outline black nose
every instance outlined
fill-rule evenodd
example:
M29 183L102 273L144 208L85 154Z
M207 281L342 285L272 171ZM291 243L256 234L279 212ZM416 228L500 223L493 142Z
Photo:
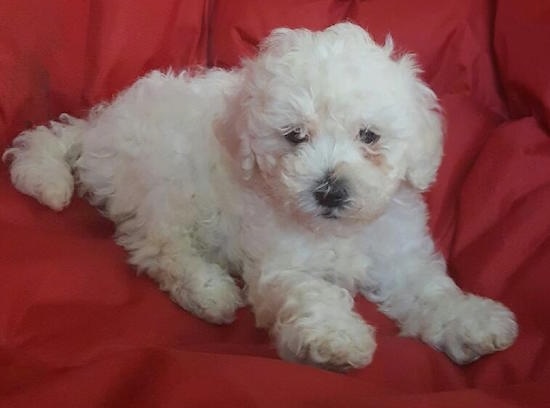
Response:
M314 191L314 196L319 205L328 208L336 208L344 206L348 200L348 192L346 184L343 180L336 178L331 174L329 174L320 181Z

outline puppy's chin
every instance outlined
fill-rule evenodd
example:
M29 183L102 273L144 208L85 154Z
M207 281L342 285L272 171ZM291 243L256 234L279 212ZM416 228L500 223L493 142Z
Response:
M301 222L307 229L320 236L330 236L347 237L356 234L372 221L372 219L368 220L360 220L353 218L348 218L340 216L325 216L319 215L317 216L312 216L302 220Z
M286 206L292 222L302 226L307 229L317 234L337 236L343 237L355 234L379 217L383 213L385 208L381 208L376 211L361 211L357 209L351 208L334 209L319 207L307 210L294 206Z

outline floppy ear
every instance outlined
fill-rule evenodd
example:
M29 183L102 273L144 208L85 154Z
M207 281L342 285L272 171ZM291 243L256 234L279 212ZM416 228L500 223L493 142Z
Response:
M247 132L241 132L239 135L240 142L238 155L240 162L240 167L242 171L243 177L245 180L249 180L252 176L254 169L256 165L256 158L254 153L251 147L250 136Z
M227 107L223 117L218 120L215 129L216 136L233 160L234 164L239 168L245 181L250 179L258 165L258 158L254 152L253 147L255 133L254 121L249 117L250 105L253 98L257 98L258 89L262 88L256 84L258 80L254 67L263 66L262 72L269 71L269 67L274 59L281 57L296 47L296 37L311 35L311 31L304 29L293 30L286 28L279 28L272 31L259 45L259 54L252 60L242 60L242 67L239 72L240 76L239 89L226 101Z
M413 119L415 126L413 138L410 141L406 154L408 166L407 171L407 178L412 185L421 190L427 189L434 180L441 161L442 155L444 124L442 112L437 100L436 96L430 88L416 76L419 70L416 66L412 56L406 55L398 62L408 65L408 67L415 75L413 86L414 106Z
M409 147L407 152L408 158L408 166L407 177L411 184L421 190L427 189L435 179L437 171L441 162L442 155L443 133L443 121L439 106L436 106L425 109L417 114L420 122L417 132L417 136L414 141ZM427 98L435 100L435 96L430 96ZM424 92L429 92L433 94L427 87Z
M241 89L235 96L228 98L227 105L227 110L223 116L215 121L214 128L214 132L216 137L220 143L225 149L233 161L236 167L240 169L245 180L250 179L256 165L255 155L251 147L251 136L246 125L247 118L242 109L246 102L244 100L244 94Z

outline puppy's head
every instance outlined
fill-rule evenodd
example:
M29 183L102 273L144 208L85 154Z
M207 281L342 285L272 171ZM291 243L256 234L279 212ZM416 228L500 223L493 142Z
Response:
M433 180L441 158L442 126L436 95L417 77L418 71L411 55L394 56L391 38L382 46L377 45L363 29L350 23L341 23L319 32L304 30L277 29L262 43L258 57L244 63L242 88L226 123L240 141L239 158L244 177L250 177L256 173L261 176L263 186L281 207L308 218L368 222L382 213L401 182L407 182L421 190L426 189Z

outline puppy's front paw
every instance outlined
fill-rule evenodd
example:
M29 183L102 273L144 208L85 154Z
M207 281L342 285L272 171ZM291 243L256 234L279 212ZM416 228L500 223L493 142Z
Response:
M363 367L370 363L376 347L373 328L365 323L356 313L343 316L329 316L325 319L314 319L310 316L299 317L283 324L277 325L276 336L279 354L283 359L305 363L328 369L342 371L351 368L358 368Z
M468 295L455 305L456 317L444 324L442 338L434 345L443 351L455 362L459 364L466 364L476 360L486 354L505 349L513 343L518 333L518 327L513 313L503 305L492 300L472 295Z
M234 319L236 310L244 305L240 289L229 275L216 265L211 264L194 276L190 276L187 280L178 284L170 293L173 300L185 309L199 317L211 323L220 324L224 324L231 323Z

